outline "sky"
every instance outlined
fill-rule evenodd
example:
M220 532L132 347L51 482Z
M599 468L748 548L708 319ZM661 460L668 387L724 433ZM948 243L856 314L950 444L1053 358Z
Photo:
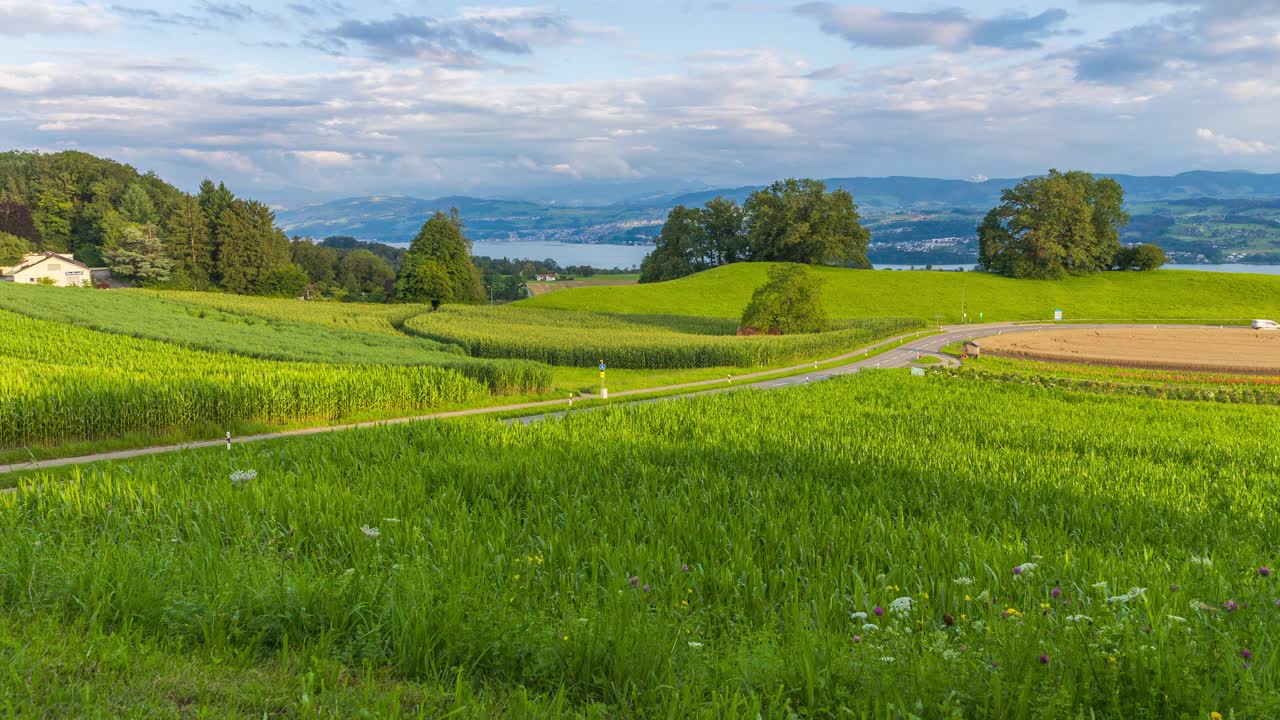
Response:
M313 2L0 0L0 148L86 151L124 161L192 191L204 176L226 181L237 193L289 206L348 196L378 194L504 196L556 201L593 200L653 192L766 183L781 177L917 176L955 178L1017 177L1054 168L1114 173L1167 174L1196 169L1280 172L1280 0L970 0L966 2L770 2L763 0L600 2L537 4L324 0Z

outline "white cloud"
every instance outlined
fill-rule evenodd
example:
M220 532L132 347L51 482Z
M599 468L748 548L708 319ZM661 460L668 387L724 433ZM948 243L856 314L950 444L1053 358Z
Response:
M115 28L117 18L102 6L95 4L72 3L46 0L0 0L0 35L14 35L68 33L94 33Z
M242 153L230 151L205 151L185 148L175 150L177 155L203 164L208 167L225 171L228 170L251 175L259 174L259 169L252 160Z
M310 151L289 151L289 155L299 160L312 165L324 167L352 167L360 157L355 154L343 152L324 150L312 150Z
M1200 128L1195 132L1199 138L1216 146L1220 152L1226 155L1242 155L1247 156L1272 154L1277 150L1276 146L1260 141L1249 141L1217 133L1207 128Z

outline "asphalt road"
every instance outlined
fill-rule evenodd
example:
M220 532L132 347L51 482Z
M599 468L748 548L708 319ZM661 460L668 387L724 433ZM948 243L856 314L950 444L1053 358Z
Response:
M848 360L845 364L804 372L808 364L740 376L731 383L724 380L713 380L617 393L610 396L619 399L629 396L675 391L682 391L659 398L637 399L635 403L655 402L750 388L769 389L791 387L853 373L868 368L905 368L921 355L934 355L946 363L955 363L952 359L939 353L942 348L955 343L1014 331L1021 332L1063 327L1080 328L1179 328L1187 325L1113 324L1039 324L990 323L942 327L940 334L919 337L919 332L900 335L819 363ZM235 438L235 444L318 434L385 425L528 410L530 414L509 420L526 424L564 415L567 410L567 400L553 400L474 409L379 421L293 430ZM76 457L0 465L0 475L15 472L130 458L193 449L225 446L225 439L141 448ZM865 359L861 357L885 346L913 336L917 338L897 348ZM781 372L797 372L801 374L775 379L752 380ZM625 403L612 403L595 407L616 407Z

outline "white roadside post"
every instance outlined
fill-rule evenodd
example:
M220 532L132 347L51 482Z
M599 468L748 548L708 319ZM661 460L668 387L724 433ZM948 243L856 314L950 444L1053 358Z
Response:
M605 388L606 372L606 365L602 358L599 366L601 385L601 389L600 393L601 399L608 400L608 391L606 386Z
M227 430L226 435L226 447L229 452L231 450L232 444L231 432Z

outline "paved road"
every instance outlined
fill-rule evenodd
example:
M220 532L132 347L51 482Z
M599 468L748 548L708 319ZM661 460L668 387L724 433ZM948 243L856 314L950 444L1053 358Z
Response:
M619 398L656 393L683 391L660 398L639 399L634 402L653 402L747 388L772 389L795 386L857 372L867 368L900 368L909 366L919 355L933 355L950 364L955 361L938 353L942 348L955 343L1015 331L1022 332L1064 327L1079 328L1178 328L1186 325L1047 324L987 323L978 325L942 326L940 334L921 336L920 332L904 334L818 363L824 365L847 360L844 364L803 372L810 364L754 373L727 380L714 380L615 393L610 398ZM528 410L529 414L511 421L527 423L564 415L568 399L481 408L370 422L300 429L235 438L237 444L387 425ZM35 470L144 456L190 449L225 446L225 439L143 448L68 458L0 465L0 475L23 470ZM863 359L872 352L907 338L916 338L895 349ZM786 372L800 373L788 377L760 380L759 378ZM598 399L587 394L583 399ZM600 407L617 407L612 404Z

